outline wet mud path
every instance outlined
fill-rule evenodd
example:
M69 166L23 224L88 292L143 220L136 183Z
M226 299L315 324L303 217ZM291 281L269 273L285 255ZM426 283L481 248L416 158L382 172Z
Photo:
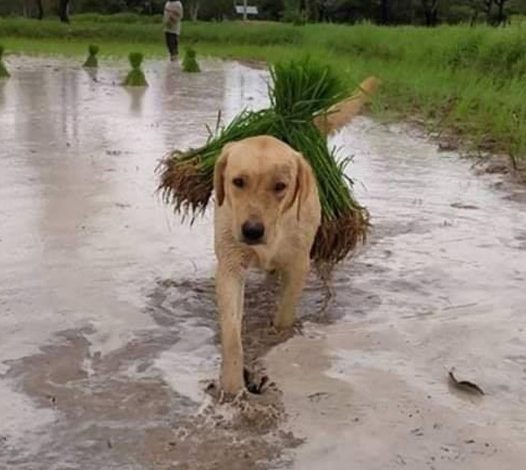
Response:
M361 200L371 209L374 227L371 243L336 272L333 286L336 296L323 314L324 289L312 278L302 301L303 333L284 343L267 331L274 305L272 287L256 276L248 286L245 346L248 360L257 370L264 366L277 385L243 409L214 406L203 390L217 372L218 356L212 274L214 265L210 220L206 217L191 228L180 224L155 195L154 167L166 150L198 144L206 135L204 124L214 125L218 108L228 117L246 105L258 106L265 101L264 72L233 64L209 62L200 76L186 76L160 63L145 64L150 85L146 91L129 91L117 86L126 69L124 63L90 76L73 63L50 59L11 59L12 79L0 85L0 129L2 134L0 192L0 469L167 469L326 468L343 469L353 455L358 468L396 468L404 462L433 462L429 443L409 420L391 419L386 401L398 410L433 405L425 422L447 428L453 420L436 421L432 416L455 414L454 439L466 424L498 420L501 431L510 429L510 455L499 449L499 466L520 457L520 435L524 428L525 341L526 209L520 202L520 188L504 191L493 188L499 177L477 178L455 154L437 153L434 146L405 128L380 126L367 119L360 119L335 141L357 155L352 171ZM448 365L489 386L489 411L453 394L441 380ZM351 449L348 440L376 435L386 446L364 445ZM488 437L481 447L463 444L486 458L497 445ZM390 440L393 425L401 437L408 431L412 440ZM466 456L458 468L471 468Z

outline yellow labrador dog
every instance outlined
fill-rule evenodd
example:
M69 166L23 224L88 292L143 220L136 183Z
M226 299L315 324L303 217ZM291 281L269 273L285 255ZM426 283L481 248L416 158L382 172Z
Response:
M226 145L216 163L214 175L215 205L215 250L218 263L216 277L216 284L222 347L221 385L223 393L234 394L244 390L242 332L245 275L248 267L257 267L269 272L278 271L282 283L280 300L273 326L279 329L291 328L295 320L295 309L310 267L310 252L321 218L321 210L316 181L311 168L303 157L286 144L270 136L257 136Z

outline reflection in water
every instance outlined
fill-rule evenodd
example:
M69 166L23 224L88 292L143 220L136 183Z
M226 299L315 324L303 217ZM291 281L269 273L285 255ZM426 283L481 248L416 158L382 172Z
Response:
M15 122L13 128L17 137L17 145L22 146L26 152L30 149L34 151L35 137L42 134L46 136L43 142L38 142L49 148L55 148L57 135L56 122L57 117L56 106L60 100L51 101L48 97L49 88L48 82L53 80L50 69L45 68L39 72L32 70L21 70L12 80L12 94L16 100L13 110L15 117ZM46 119L42 118L42 113L46 113Z
M147 91L147 87L124 87L124 88L130 97L130 110L131 114L137 116L141 115L142 111L142 104L144 95Z
M4 106L6 101L5 96L6 80L0 80L0 108L1 110Z
M215 122L218 112L222 107L223 88L225 81L224 65L220 62L212 62L206 65L205 72L198 74L183 73L180 67L170 63L161 63L162 69L160 73L162 86L156 89L155 103L157 110L161 110L161 119L160 126L164 135L166 147L170 150L177 149L183 149L193 146L201 145L207 134L206 126Z
M244 108L257 108L268 104L267 87L267 75L264 71L253 69L249 69L239 64L229 65L225 75L225 81L224 98L225 106L223 110L223 117L226 122L230 120Z
M159 97L162 101L162 106L164 110L164 115L168 116L177 111L177 93L182 85L182 78L180 70L174 65L170 63L166 63L162 73L162 89Z
M62 104L61 119L61 125L62 131L61 140L66 142L66 146L75 146L75 150L78 151L78 136L79 132L78 119L78 96L79 92L78 88L80 76L77 70L66 69L60 72L61 89L60 95L55 98Z
M87 74L91 81L96 82L98 81L98 68L89 67L85 67L84 69L83 67L84 72Z

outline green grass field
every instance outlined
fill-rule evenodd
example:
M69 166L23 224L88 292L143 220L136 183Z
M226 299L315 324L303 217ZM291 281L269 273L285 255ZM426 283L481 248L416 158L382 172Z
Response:
M212 55L216 57L274 61L306 53L332 64L351 87L372 73L385 82L374 112L379 116L403 118L417 115L425 117L430 127L450 130L463 136L475 145L491 143L492 150L506 152L517 160L526 160L526 28L521 24L507 28L444 26L432 29L416 27L382 27L370 25L318 25L296 26L284 24L231 22L227 23L184 23L182 44L192 44L200 56ZM145 18L132 15L103 16L99 15L78 15L69 26L54 20L40 22L22 19L0 19L0 44L4 45L7 53L85 55L89 43L100 45L100 64L104 67L104 57L126 57L131 50L140 50L147 58L166 56L159 18Z

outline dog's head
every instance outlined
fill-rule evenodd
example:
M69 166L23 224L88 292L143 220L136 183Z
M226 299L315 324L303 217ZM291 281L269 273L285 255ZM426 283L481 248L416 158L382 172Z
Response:
M259 136L226 145L216 163L214 175L214 187L218 208L225 204L230 208L233 237L240 242L249 245L272 244L279 230L280 222L284 214L294 210L294 217L300 218L302 204L311 190L313 180L311 168L301 155L286 144L272 137Z

